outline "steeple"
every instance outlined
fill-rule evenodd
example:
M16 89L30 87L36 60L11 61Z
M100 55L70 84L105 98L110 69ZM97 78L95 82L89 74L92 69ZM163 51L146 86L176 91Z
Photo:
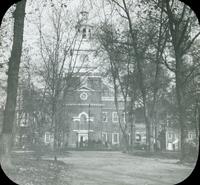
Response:
M80 12L81 17L80 18L81 21L86 23L88 21L88 17L89 13L86 11L84 10Z
M88 11L82 10L80 13L78 22L76 26L77 31L78 31L81 38L81 39L86 40L90 39L91 37L92 31L92 27L89 23L88 19L89 13Z

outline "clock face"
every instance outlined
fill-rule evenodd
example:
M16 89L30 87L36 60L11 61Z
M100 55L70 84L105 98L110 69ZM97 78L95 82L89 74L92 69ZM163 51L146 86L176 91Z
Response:
M81 93L80 96L81 100L87 100L88 96L89 95L85 92Z

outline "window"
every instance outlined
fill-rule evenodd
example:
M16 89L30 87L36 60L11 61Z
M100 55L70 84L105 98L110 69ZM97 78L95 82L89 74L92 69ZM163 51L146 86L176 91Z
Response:
M193 135L190 131L188 134L188 138L191 139L193 139Z
M45 143L50 143L51 139L51 134L49 132L45 132Z
M89 29L89 38L91 38L91 29Z
M135 138L137 142L141 142L141 134L137 133L136 134Z
M172 139L172 132L169 132L168 135L168 139Z
M85 114L82 114L80 118L80 124L84 124L83 125L87 124L87 119Z
M117 112L113 112L112 115L112 122L118 122L118 117Z
M126 115L124 111L122 115L123 119L123 122L126 123Z
M82 38L86 38L86 28L83 28L82 37Z
M107 133L106 132L102 132L102 140L103 142L107 142Z
M112 133L112 144L119 144L119 133Z
M108 113L106 112L102 112L102 121L104 122L108 122Z

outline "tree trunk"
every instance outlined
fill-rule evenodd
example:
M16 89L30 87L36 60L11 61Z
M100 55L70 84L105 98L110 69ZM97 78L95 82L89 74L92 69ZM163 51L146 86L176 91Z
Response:
M54 129L54 141L53 145L54 155L54 160L57 161L57 156L58 142L58 128L56 116L57 116L56 113L57 109L56 108L56 104L54 104L53 107L53 113L52 118Z
M176 53L176 74L175 72L176 80L176 93L178 108L179 117L179 121L181 136L181 153L180 160L183 161L185 159L186 155L186 148L185 148L187 133L187 129L185 124L185 120L184 118L185 114L184 99L184 90L183 83L182 81L183 77L181 72L182 66L181 56L177 50Z
M23 39L23 32L24 24L25 10L26 0L22 0L21 2L17 3L15 11L13 15L14 17L14 30L13 43L12 47L11 56L9 60L8 76L7 83L7 96L4 114L3 124L2 135L3 140L2 138L3 153L1 157L1 165L5 168L13 167L11 165L11 158L10 158L12 143L12 135L14 123L15 114L16 102L17 94L19 69L21 58Z
M153 134L152 130L152 126L151 122L150 122L148 117L146 116L148 115L144 115L145 119L146 129L146 137L147 151L149 152L153 152L154 151L153 144L153 139L152 132Z
M125 128L124 129L121 123L121 119L119 118L121 118L119 110L118 99L118 92L116 80L115 74L113 74L114 73L116 72L112 69L112 73L113 72L112 74L113 78L114 88L114 97L115 107L117 112L119 125L120 129L122 133L122 137L123 135L122 140L123 146L123 150L128 151L129 145L128 146L127 136Z
M117 90L116 79L113 79L114 83L114 95L115 107L117 112L119 124L120 129L122 133L122 141L124 145L123 146L123 150L128 151L129 149L129 144L126 131L126 128L123 128L121 121L120 117L121 119L119 108L117 94Z
M133 113L131 113L131 129L130 127L131 131L130 135L131 133L130 137L131 139L130 143L131 147L131 151L133 151L133 146L135 142L135 118Z

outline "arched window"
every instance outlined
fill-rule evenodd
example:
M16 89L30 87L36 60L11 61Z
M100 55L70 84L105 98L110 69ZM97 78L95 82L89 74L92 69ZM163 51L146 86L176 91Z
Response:
M87 129L88 128L87 124L87 120L86 115L82 114L80 118L80 129L83 130Z
M87 119L85 114L82 114L80 118L80 124L86 124L87 123Z

